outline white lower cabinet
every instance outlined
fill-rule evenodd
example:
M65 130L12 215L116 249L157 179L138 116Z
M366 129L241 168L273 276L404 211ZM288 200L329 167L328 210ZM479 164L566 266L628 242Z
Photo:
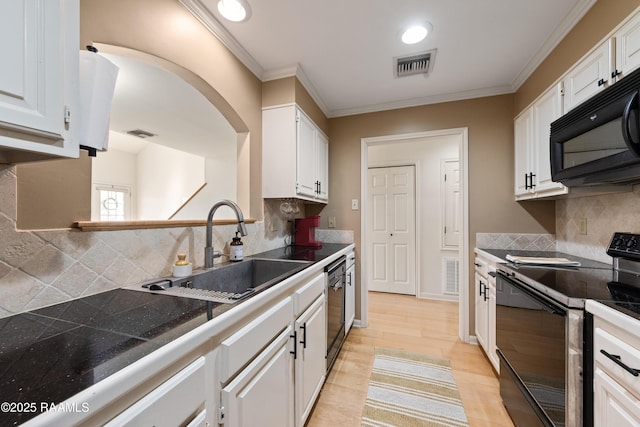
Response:
M264 426L291 427L303 427L324 384L326 373L326 335L325 274L320 272L300 286L292 295L279 302L221 343L219 350L220 356L219 377L221 393L217 421L225 426L242 427Z
M315 301L295 322L295 329L298 341L295 362L295 409L296 426L301 427L305 424L324 382L326 373L326 322L325 299L323 292Z
M482 348L496 371L499 372L499 360L497 355L496 336L496 282L492 274L495 274L496 267L495 263L477 254L475 260L475 326L476 336L478 343Z
M356 278L355 267L355 252L350 252L347 256L346 286L345 289L345 336L347 335L353 325L355 318L355 282Z
M230 427L276 426L289 427L294 427L293 386L293 359L290 353L292 328L289 324L265 349L256 356L248 366L240 371L233 381L223 388L221 394L221 404L218 422Z
M189 365L117 416L105 425L109 427L122 426L158 426L163 425L204 426L207 421L206 404L207 377L205 373L205 357L200 357Z
M219 372L222 389L218 417L218 422L229 427L251 427L259 425L271 426L294 427L294 360L293 356L294 338L291 317L293 310L293 302L291 297L286 297L228 338L220 345L220 367Z
M640 322L601 304L588 301L585 308L593 314L593 390L594 396L593 414L595 427L606 427L610 426L623 427L640 426L640 385L637 374L640 367L640 335L638 331Z
M603 427L610 426L622 427L629 426L640 426L640 401L636 398L604 371L597 367L594 374L594 391L595 395L594 408L594 425Z

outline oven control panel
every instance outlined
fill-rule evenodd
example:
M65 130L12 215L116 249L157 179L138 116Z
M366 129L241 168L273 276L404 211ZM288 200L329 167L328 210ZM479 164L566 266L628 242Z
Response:
M624 258L636 260L640 260L640 235L631 233L615 232L608 247L607 254L613 257Z

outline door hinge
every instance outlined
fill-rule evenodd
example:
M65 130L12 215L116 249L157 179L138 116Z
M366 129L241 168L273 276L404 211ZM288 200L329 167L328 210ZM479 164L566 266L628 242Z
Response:
M69 106L65 104L64 109L64 122L65 124L69 124L71 119L71 111Z
M444 179L445 183L447 180L447 176L448 175L444 174Z
M217 409L217 418L218 424L223 424L225 423L224 416L225 416L224 409L225 409L224 406L219 406Z
M444 230L444 234L448 233L447 232L447 228L445 225Z

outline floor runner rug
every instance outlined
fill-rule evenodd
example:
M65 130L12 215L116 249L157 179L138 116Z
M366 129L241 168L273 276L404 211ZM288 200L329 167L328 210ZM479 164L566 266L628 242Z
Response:
M373 368L370 378L367 396L361 419L361 426L374 427L453 426L458 427L469 426L448 360L406 351L376 348Z

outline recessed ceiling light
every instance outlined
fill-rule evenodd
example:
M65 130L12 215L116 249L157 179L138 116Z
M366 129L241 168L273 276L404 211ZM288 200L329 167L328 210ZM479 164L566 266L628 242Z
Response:
M251 14L251 10L248 3L244 0L218 0L218 10L224 18L230 21L237 22L242 22L248 20Z
M407 29L402 35L402 41L406 44L413 44L417 43L421 41L431 32L432 28L431 23L425 23L425 24L413 26Z

